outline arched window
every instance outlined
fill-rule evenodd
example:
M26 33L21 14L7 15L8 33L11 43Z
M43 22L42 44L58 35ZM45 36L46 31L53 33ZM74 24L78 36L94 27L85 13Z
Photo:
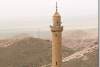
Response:
M57 33L55 33L56 38L57 37Z
M58 26L59 24L58 20L56 25Z
M56 60L56 64L57 66L57 62Z

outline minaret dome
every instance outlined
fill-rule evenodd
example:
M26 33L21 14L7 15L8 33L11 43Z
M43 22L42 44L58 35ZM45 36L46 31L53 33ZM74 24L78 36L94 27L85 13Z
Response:
M61 24L61 17L58 11L58 6L56 1L56 10L53 16L53 25L56 26Z

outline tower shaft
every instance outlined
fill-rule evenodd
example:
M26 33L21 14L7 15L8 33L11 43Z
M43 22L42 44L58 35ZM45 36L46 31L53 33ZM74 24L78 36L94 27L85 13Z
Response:
M62 36L62 32L58 31L54 32L52 32L52 67L61 67L62 59L62 55L61 46Z
M62 41L62 36L63 26L61 26L61 17L59 13L58 14L57 6L57 2L56 5L56 11L54 15L53 16L53 25L49 27L51 27L52 37L52 67L61 67L62 59L62 53L61 49Z

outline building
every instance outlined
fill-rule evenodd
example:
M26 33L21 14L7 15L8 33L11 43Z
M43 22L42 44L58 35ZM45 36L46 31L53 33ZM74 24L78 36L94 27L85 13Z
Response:
M62 41L62 36L63 26L61 26L61 17L58 11L57 5L57 1L56 3L56 10L53 16L53 25L49 26L51 27L52 37L52 67L61 67L62 61L62 53L61 49Z

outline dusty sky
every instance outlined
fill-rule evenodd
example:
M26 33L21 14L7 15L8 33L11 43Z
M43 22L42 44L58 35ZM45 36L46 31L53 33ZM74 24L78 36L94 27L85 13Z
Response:
M52 16L55 10L55 4L56 0L0 0L0 30L3 29L9 29L7 30L14 29L21 30L25 29L29 30L27 29L36 29L34 28L43 29L49 29L49 26L52 22ZM98 21L98 0L57 0L58 2L59 11L62 17L62 21L64 28L68 29L77 28L86 28L97 27Z

